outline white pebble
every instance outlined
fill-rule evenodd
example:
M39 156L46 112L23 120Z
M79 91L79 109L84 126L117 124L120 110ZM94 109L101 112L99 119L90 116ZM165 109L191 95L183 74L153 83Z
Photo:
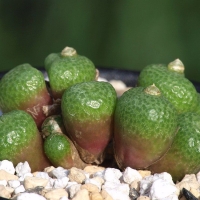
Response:
M40 195L33 193L22 193L18 195L17 200L46 200L46 198Z
M129 195L127 195L117 189L107 188L105 191L111 196L113 200L123 200L121 199L126 200L130 200L130 199Z
M152 185L154 181L158 180L156 179L161 179L169 183L174 184L172 180L172 178L170 174L166 172L162 172L164 173L156 174L144 177L140 182L140 195L143 196L149 196L149 193Z
M111 80L109 81L110 83L115 89L120 90L125 89L127 87L125 83L123 81L119 80Z
M67 186L69 179L68 177L61 177L63 178L56 179L54 182L54 183L53 187L56 188L65 188Z
M104 169L103 171L99 171L93 174L92 177L100 177L104 179Z
M47 172L37 172L35 176L36 177L47 179L50 179L50 177Z
M49 179L47 185L46 184L45 189L49 189L53 188L54 184L54 183L56 179L50 178Z
M167 197L159 200L179 200L178 195L174 194L170 195Z
M7 160L2 160L4 161L0 161L0 170L4 170L9 173L11 174L15 174L15 170L14 166L12 162Z
M121 179L122 173L120 170L113 168L107 168L106 170L105 168L104 175L104 179L107 181L120 183L120 179L119 181L120 177Z
M101 187L104 182L104 179L98 176L96 176L96 177L88 179L85 180L85 183L88 183L96 185L99 189L100 192L101 188Z
M33 177L33 174L31 173L25 173L27 174L23 174L20 178L19 176L19 181L22 182L23 182L26 177Z
M108 82L108 80L102 77L98 77L98 81Z
M9 186L15 189L16 188L20 186L20 181L18 180L9 180L8 183Z
M20 177L24 175L24 174L31 173L31 169L28 162L26 161L23 163L21 162L17 164L17 166L15 168L17 176Z
M124 194L128 196L130 191L129 185L125 183L117 183L106 181L102 187L102 189L107 190L105 191L112 189L117 190Z
M131 182L135 181L139 181L142 180L142 177L140 173L136 170L129 167L127 167L123 173L123 178L124 182L129 183L127 184L131 184Z
M7 185L7 181L5 180L0 180L0 185L2 185L6 187Z
M23 185L18 186L16 189L15 187L14 193L17 194L24 192L25 192L25 189Z
M155 180L152 185L150 190L149 197L153 200L163 199L169 197L171 195L173 195L177 193L177 189L175 185L171 183L170 183L167 181L160 178L156 180Z
M70 198L73 198L80 189L81 188L81 184L75 184L71 185L71 186L67 188L67 190L69 194Z
M65 169L62 167L58 167L52 170L52 175L57 178L60 178L68 176L68 172L69 173L67 169Z

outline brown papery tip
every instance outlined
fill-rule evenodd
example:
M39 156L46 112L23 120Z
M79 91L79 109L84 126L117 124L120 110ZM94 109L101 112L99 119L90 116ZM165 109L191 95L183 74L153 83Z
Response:
M152 95L157 96L161 95L161 93L159 89L155 86L155 84L154 84L152 85L151 85L145 88L144 92L147 94L148 94Z
M168 66L168 70L176 72L182 74L184 73L185 68L181 60L179 59L175 59L174 61L169 63Z
M69 56L73 56L77 55L77 53L75 49L71 47L68 47L68 46L64 48L61 52L61 56L65 57Z

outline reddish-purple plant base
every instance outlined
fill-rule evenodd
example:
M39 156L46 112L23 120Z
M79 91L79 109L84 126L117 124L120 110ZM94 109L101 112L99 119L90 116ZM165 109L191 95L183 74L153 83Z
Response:
M29 101L21 105L20 109L24 110L32 116L38 127L40 129L43 122L45 120L47 116L44 112L43 109L44 106L51 105L53 104L53 101L46 88L44 88L43 91L42 91L35 96Z
M24 162L27 161L31 167L32 172L36 171L40 171L47 167L52 165L45 155L44 153L43 146L43 140L39 132L36 134L35 138L32 139L29 144L28 144L22 148L21 148L19 152L16 152L11 161L12 161L15 166L20 162Z
M91 163L103 153L108 144L111 139L113 131L112 128L112 122L111 117L107 117L109 118L93 122L87 122L89 121L83 122L78 122L68 123L64 122L67 132L70 136L71 140L76 143L76 147L78 146L77 145L88 152L89 154L93 155L91 159L94 159L93 161L91 160ZM81 158L85 161L83 157Z
M167 151L170 147L172 142L172 139L166 140L164 144L162 141L162 150L156 147L159 147L154 144L154 141L151 141L147 139L146 140L139 138L135 137L131 139L127 137L127 138L119 136L116 133L114 136L114 149L116 160L120 168L123 169L129 166L135 169L145 169L147 168L163 156Z

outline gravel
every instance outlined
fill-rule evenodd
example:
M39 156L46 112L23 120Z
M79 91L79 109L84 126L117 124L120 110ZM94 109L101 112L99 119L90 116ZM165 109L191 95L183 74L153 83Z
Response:
M200 172L196 174L186 175L181 182L174 183L170 174L166 172L152 175L150 171L142 170L137 170L127 167L124 171L114 168L106 168L99 166L91 165L86 167L82 170L74 167L70 169L65 169L61 167L56 167L51 166L45 169L41 172L32 172L28 162L20 163L14 168L13 163L7 160L4 160L0 162L0 196L5 198L19 200L67 200L126 200L171 200L185 199L182 196L182 189L185 188L193 194L196 198L200 198Z

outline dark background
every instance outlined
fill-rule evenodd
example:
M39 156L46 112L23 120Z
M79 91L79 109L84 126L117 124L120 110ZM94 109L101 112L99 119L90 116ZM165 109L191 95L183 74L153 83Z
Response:
M148 64L157 63L162 63L167 64L177 58L183 61L186 68L186 77L192 80L200 81L200 0L194 0L109 0L11 0L0 0L0 71L4 71L12 68L20 64L29 63L33 66L38 67L43 66L44 60L47 55L53 52L59 52L66 46L70 46L75 48L79 54L84 55L92 60L96 66L100 66L127 69L140 70Z

